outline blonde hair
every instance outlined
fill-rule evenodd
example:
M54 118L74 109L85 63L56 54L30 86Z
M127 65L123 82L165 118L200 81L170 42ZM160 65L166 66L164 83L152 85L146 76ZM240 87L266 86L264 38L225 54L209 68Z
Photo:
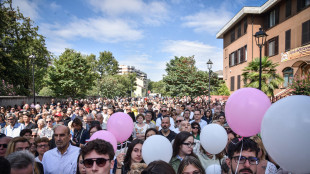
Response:
M266 158L266 154L267 156L266 150L260 137L256 135L257 136L253 136L249 138L251 139L255 142L257 143L259 148L262 153L261 157L258 157L262 160L265 160Z

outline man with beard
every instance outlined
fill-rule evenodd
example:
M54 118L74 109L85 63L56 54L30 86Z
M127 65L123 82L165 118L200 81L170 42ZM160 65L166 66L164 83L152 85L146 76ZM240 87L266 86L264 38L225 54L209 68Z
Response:
M76 173L77 161L77 159L79 154L80 148L73 146L70 144L70 140L71 136L69 128L63 125L57 125L54 129L54 134L53 134L55 141L56 147L58 148L55 148L44 153L42 163L44 167L44 173L48 174L71 173Z
M170 117L166 116L167 117L163 117L161 121L161 125L162 129L159 132L159 134L164 136L165 137L166 137L171 143L172 139L173 141L176 135L176 133L169 129L170 125Z
M231 142L228 147L228 157L226 160L226 162L232 173L240 174L241 173L247 173L256 174L257 172L257 166L259 163L258 153L259 151L258 145L253 140L246 138L239 140L239 138L234 138ZM238 164L239 161L239 166Z

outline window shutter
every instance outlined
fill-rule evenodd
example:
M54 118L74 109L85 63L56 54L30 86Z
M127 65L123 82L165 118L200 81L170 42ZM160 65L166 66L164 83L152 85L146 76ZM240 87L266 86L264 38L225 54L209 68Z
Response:
M302 8L302 0L297 0L297 12L299 12Z
M243 63L244 61L244 54L245 56L244 51L244 47L242 47L240 53L241 51L241 62L239 63Z
M234 91L234 76L231 77L231 82L230 91Z
M237 77L237 89L240 89L241 76L239 74Z
M279 7L278 5L275 9L275 25L279 24Z
M291 30L287 30L285 34L285 51L286 51L290 50L290 46L291 34Z
M275 55L277 55L279 50L278 47L278 37L279 36L275 37Z
M266 16L263 18L265 18L264 21L264 28L266 29L270 28L269 21L270 20L269 17L270 12L264 15Z
M289 17L291 14L291 0L286 0L286 17Z
M303 23L302 26L302 45L304 45L310 42L310 20L308 21Z
M229 67L231 67L231 54L229 54Z

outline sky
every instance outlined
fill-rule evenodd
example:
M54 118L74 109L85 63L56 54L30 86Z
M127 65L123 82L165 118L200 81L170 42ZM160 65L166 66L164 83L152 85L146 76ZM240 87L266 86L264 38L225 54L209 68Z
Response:
M216 39L217 32L245 6L262 6L267 0L13 0L13 6L18 7L25 17L29 17L34 21L34 25L39 27L39 33L45 37L47 49L54 55L58 56L62 54L66 48L73 49L85 55L95 54L98 58L99 53L105 51L111 51L120 65L130 65L146 73L148 78L154 81L160 81L165 73L166 64L176 56L195 56L196 66L201 70L206 71L207 67L206 62L210 59L213 63L212 71L223 70L223 39Z

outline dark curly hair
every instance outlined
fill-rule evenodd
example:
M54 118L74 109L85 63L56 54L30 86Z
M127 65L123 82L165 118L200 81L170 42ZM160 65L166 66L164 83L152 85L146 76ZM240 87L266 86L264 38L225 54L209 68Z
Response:
M80 152L82 156L82 157L84 161L85 155L86 155L92 151L94 150L99 154L108 154L110 160L113 160L115 154L114 151L113 146L108 142L100 139L96 139L96 140L91 141L86 144L86 145L81 148Z
M227 155L231 160L234 154L235 153L239 153L242 146L242 151L246 151L255 152L256 157L257 157L260 150L257 144L257 143L252 140L248 138L238 139L240 138L234 138L230 143L228 146L228 153Z

